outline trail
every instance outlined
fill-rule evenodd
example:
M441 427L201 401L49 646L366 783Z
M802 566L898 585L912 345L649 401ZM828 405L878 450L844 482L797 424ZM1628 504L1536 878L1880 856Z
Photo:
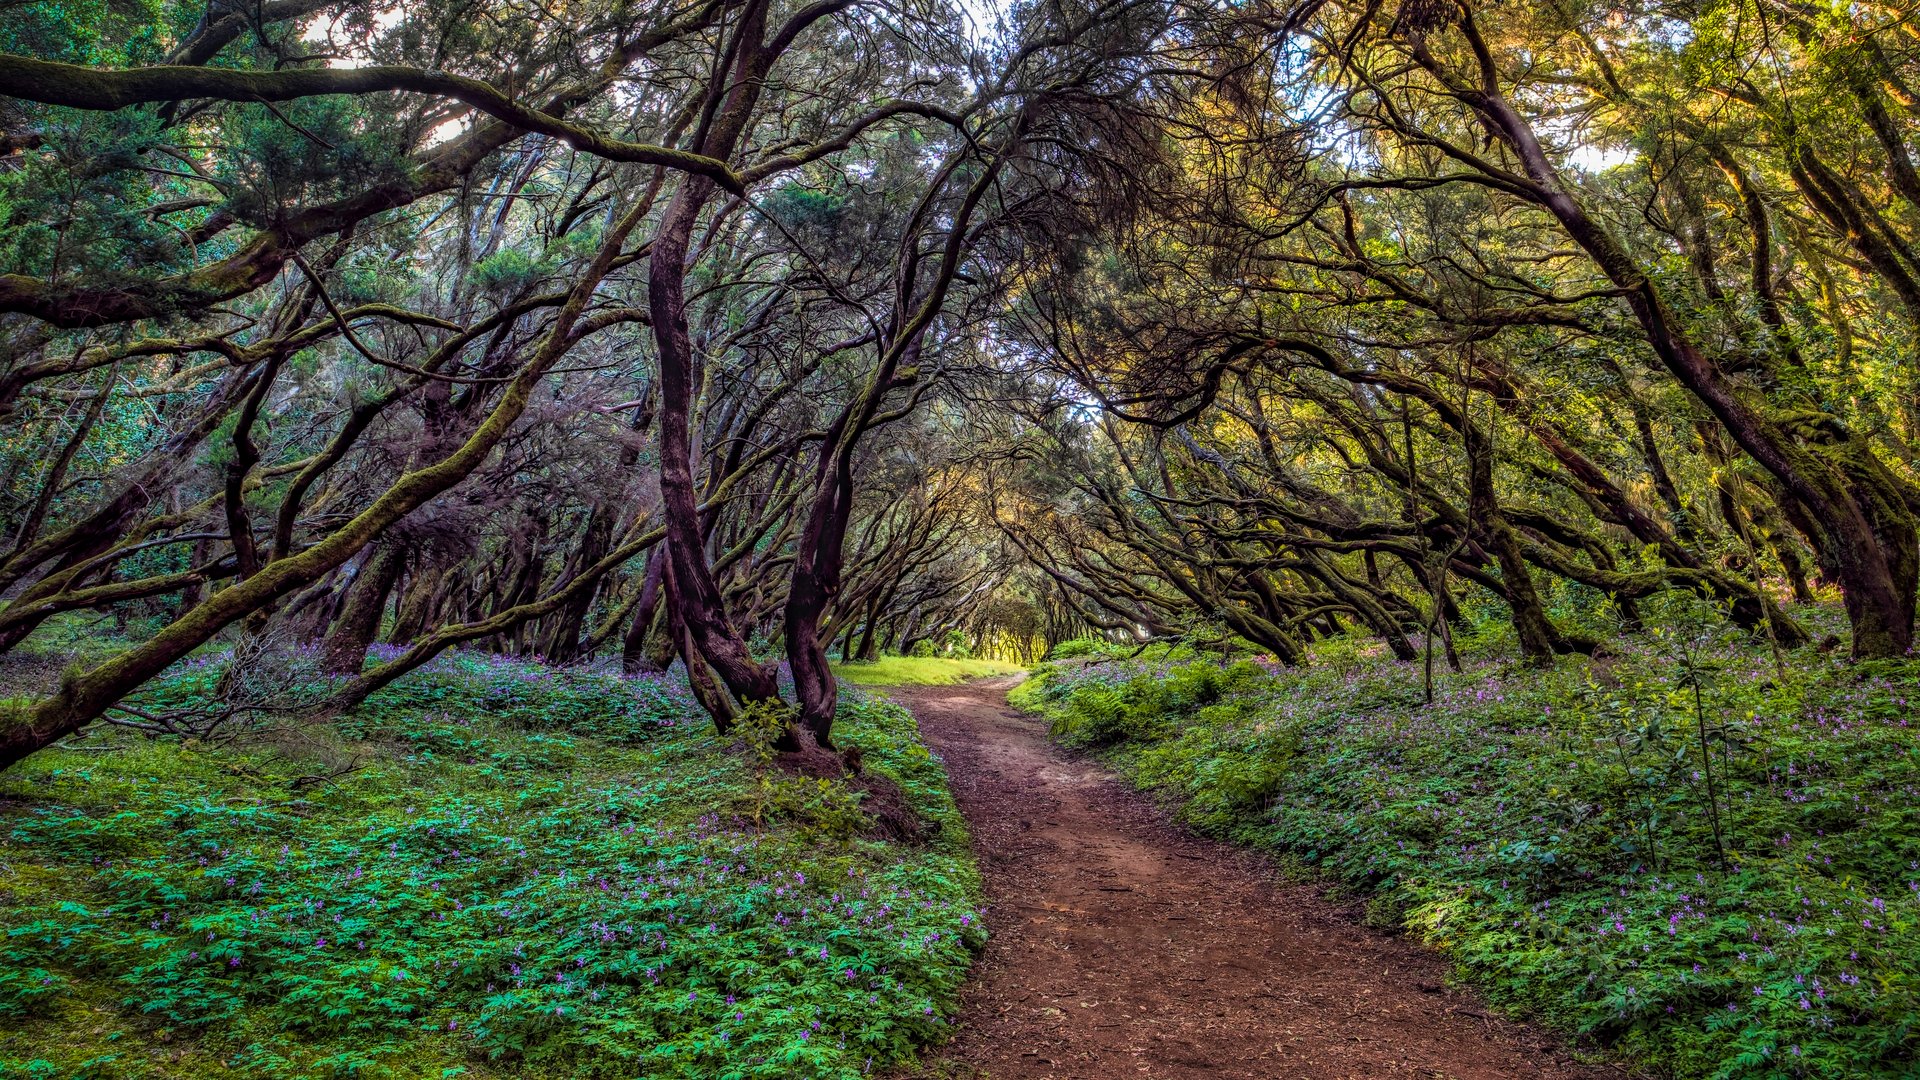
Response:
M887 692L914 711L929 744L944 758L984 873L993 937L966 990L956 1040L941 1053L999 1080L1104 1080L1111 1077L1190 1078L1271 1078L1440 1077L1468 1080L1514 1077L1595 1078L1620 1074L1576 1065L1553 1039L1490 1015L1472 996L1444 988L1445 962L1409 940L1367 930L1353 909L1328 901L1312 886L1278 884L1257 855L1184 833L1149 801L1091 762L1053 746L1039 720L1010 709L1005 691L1018 680L998 679L948 687L898 687Z

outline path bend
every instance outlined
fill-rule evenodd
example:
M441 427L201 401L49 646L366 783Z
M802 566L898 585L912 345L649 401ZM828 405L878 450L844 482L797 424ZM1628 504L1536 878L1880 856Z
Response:
M913 710L927 741L945 761L984 875L993 936L966 989L955 1041L940 1054L999 1080L1102 1080L1132 1076L1165 1080L1342 1080L1366 1077L1595 1079L1621 1073L1577 1064L1555 1039L1491 1015L1473 996L1445 987L1446 962L1409 940L1369 930L1314 886L1279 884L1260 858L1242 849L1191 835L1170 824L1165 812L1091 761L1062 751L1047 738L1042 721L1011 709L1005 693L1018 679L996 679L954 686L890 688L887 693Z

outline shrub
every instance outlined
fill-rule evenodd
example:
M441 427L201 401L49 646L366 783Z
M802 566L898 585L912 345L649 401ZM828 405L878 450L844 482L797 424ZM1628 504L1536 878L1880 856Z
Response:
M1092 655L1101 650L1105 643L1092 638L1081 637L1060 642L1052 646L1045 655L1048 660L1064 660Z

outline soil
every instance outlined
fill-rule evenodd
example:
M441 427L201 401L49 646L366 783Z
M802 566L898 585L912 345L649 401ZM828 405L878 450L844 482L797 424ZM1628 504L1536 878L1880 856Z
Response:
M1617 1071L1576 1063L1565 1047L1544 1034L1491 1015L1484 1003L1445 984L1449 965L1414 941L1366 929L1354 907L1329 900L1318 886L1278 882L1273 868L1252 852L1184 833L1155 804L1086 758L1063 751L1047 738L1042 722L1008 707L1005 692L1017 679L996 679L948 687L898 687L887 692L914 711L927 741L945 761L984 875L992 937L968 984L953 1043L941 1050L945 1075L985 1072L993 1080L1045 1080L1412 1077L1481 1078L1538 1077L1567 1080L1622 1076Z

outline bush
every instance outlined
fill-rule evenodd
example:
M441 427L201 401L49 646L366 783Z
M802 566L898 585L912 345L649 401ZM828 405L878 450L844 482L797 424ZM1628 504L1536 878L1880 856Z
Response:
M1144 671L1135 666L1116 664L1106 668L1108 675L1097 674L1108 662L1082 667L1068 680L1053 678L1061 669L1049 665L1036 670L1022 699L1056 705L1051 712L1054 733L1069 745L1103 747L1130 740L1152 740L1173 734L1187 713L1214 705L1226 695L1264 676L1264 669L1248 661L1225 668L1206 662L1150 667ZM1070 688L1070 692L1048 694L1047 686Z
M1060 642L1051 647L1046 654L1046 659L1056 661L1093 655L1104 647L1104 642L1091 638L1081 637Z

